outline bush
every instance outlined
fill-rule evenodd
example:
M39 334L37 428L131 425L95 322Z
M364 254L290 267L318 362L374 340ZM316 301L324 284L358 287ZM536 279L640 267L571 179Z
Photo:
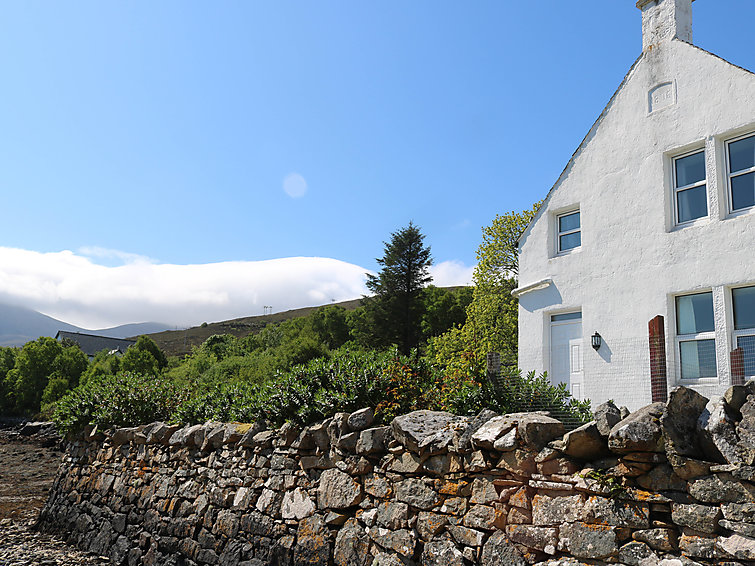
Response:
M171 382L144 375L127 373L120 373L114 376L106 375L89 379L87 383L69 392L58 401L53 412L53 419L56 423L59 431L64 434L78 431L89 425L96 425L105 427L118 426L130 426L162 420L168 421L185 397L184 392L175 387Z
M183 423L201 423L209 420L251 422L264 418L278 425L290 420L304 426L329 417L339 412L350 412L367 406L376 408L376 422L388 422L397 415L420 409L445 410L456 414L474 415L486 407L500 413L546 410L569 425L590 420L589 403L574 400L563 385L555 387L542 375L510 372L494 380L487 380L483 369L471 355L466 364L460 363L443 371L415 355L403 356L395 350L383 353L358 351L342 348L325 357L300 365L260 383L241 378L239 373L248 369L248 358L230 357L197 379L187 379L183 375L180 386L164 376L158 378L126 373L93 377L58 401L53 416L61 432L73 432L87 425L130 426L160 420ZM49 396L54 396L63 385L56 383ZM209 379L210 372L217 379Z
M475 358L472 354L465 372L462 364L457 365L454 371L445 376L441 385L440 408L458 414L474 415L485 407L501 414L521 412L542 411L549 411L551 416L564 422L568 427L581 424L592 419L589 400L580 401L572 397L564 384L552 385L544 372L537 376L533 370L524 376L519 369L509 368L496 378L488 379L481 364L474 362Z
M191 424L203 423L210 420L225 422L253 422L260 419L263 412L262 407L265 401L264 396L260 396L258 389L249 384L237 382L235 383L218 383L210 389L206 389L189 397L175 409L171 417L172 422Z
M70 389L70 385L68 379L61 377L51 377L43 392L41 400L42 405L48 405L57 401Z
M333 415L338 412L350 412L367 406L375 407L378 421L387 421L397 414L421 408L429 408L434 397L434 377L430 366L426 362L407 356L400 355L396 350L381 353L356 351L342 349L332 354L330 358L320 358L281 374L270 387L270 398L264 406L265 417L274 422L289 420L305 425Z

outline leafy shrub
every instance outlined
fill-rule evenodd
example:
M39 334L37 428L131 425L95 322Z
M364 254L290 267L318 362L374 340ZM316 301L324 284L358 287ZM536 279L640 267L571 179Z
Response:
M175 409L171 416L172 421L181 423L194 424L202 423L211 420L225 422L253 422L261 418L265 398L259 394L259 389L249 384L236 382L234 383L218 383L210 388L188 397Z
M227 334L216 334L210 336L200 347L202 350L214 356L216 360L221 361L227 357L239 355L242 353L239 341L235 336Z
M399 413L420 408L428 408L433 379L428 365L424 362L398 354L396 350L380 353L341 349L327 358L320 358L281 374L270 386L268 399L264 407L265 417L274 422L289 420L304 424L310 423L333 415L338 412L348 412L368 406L376 407L376 415L379 420L388 420Z
M232 356L215 365L197 379L183 377L179 385L164 376L158 378L126 373L93 377L57 402L53 417L62 433L78 430L89 424L108 426L129 426L159 420L186 423L200 423L210 420L252 422L264 418L278 425L290 421L306 425L342 412L350 412L368 406L376 408L377 421L388 422L395 416L419 409L446 410L457 414L472 415L486 407L500 413L545 410L568 423L578 423L590 418L589 403L574 400L563 385L554 388L545 376L511 371L495 380L488 380L475 356L442 371L425 359L401 355L395 350L386 352L356 351L342 348L325 357L312 360L260 382L241 378L239 373L255 358Z
M592 417L589 400L581 401L573 398L563 383L556 386L551 384L545 373L538 375L533 371L523 376L521 370L507 367L499 376L490 379L486 376L485 369L474 354L470 354L468 365L458 364L444 376L440 388L440 407L456 414L475 414L485 407L501 414L536 411L549 411L553 417L559 419L569 426L589 421Z
M86 383L69 392L57 402L53 414L53 419L61 433L68 433L80 430L87 425L114 426L130 426L160 420L169 420L177 407L181 404L185 397L185 393L178 389L169 381L139 374L120 373L114 376L106 375L92 378Z
M49 381L43 392L41 400L42 405L47 405L56 401L59 399L69 390L70 386L68 379L61 377L52 377Z

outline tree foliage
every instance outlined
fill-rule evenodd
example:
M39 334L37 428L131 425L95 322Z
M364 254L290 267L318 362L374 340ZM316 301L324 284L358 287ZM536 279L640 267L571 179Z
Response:
M121 359L120 370L137 374L154 375L158 375L167 365L167 359L165 355L153 340L147 336L143 335L138 338L135 344L128 348L128 349Z
M5 409L9 412L20 414L31 414L39 411L43 395L51 378L56 380L56 392L62 387L75 387L88 364L87 358L76 345L66 347L51 337L42 337L26 344L13 357L13 367L6 372L4 380L5 400ZM6 365L10 359L7 353L2 356Z
M430 285L423 290L424 314L421 323L421 331L424 340L440 335L453 328L463 325L466 319L466 311L473 298L473 290L469 287L463 287L455 289L440 288Z
M483 228L483 240L477 251L476 257L478 262L474 276L475 286L500 284L504 279L516 278L518 274L518 240L539 209L541 202L537 202L531 209L520 212L512 211L502 215L496 215L491 225Z
M501 353L501 363L506 366L517 365L518 333L518 301L510 294L516 287L516 276L518 272L518 238L537 212L539 202L532 209L518 213L514 212L496 216L491 225L483 229L483 239L476 253L477 264L473 277L474 285L472 301L467 309L466 321L463 327L454 329L431 342L430 350L436 361L446 364L470 364L480 367L489 351Z
M420 321L424 312L424 306L421 296L422 290L432 279L429 273L429 268L432 264L430 247L424 245L424 237L419 228L410 222L408 226L391 234L390 242L384 242L384 255L376 261L383 267L377 275L368 274L367 286L374 296L365 299L366 313L375 343L384 348L395 343L403 354L407 354L418 345L421 337Z

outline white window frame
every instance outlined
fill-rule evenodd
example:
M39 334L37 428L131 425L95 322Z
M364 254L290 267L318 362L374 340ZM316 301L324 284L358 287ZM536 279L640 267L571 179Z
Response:
M702 152L704 161L706 160L706 151L704 147L692 150L682 154L673 156L671 165L672 175L672 195L674 214L674 226L687 226L702 221L710 217L710 206L707 185L708 183L706 167L706 175L704 179L692 184L680 187L677 186L677 182L676 161ZM678 194L682 192L696 188L702 186L706 186L706 214L700 217L684 221L680 221L679 217L678 200Z
M739 347L738 340L741 337L755 336L755 327L741 329L737 330L735 325L736 323L736 315L733 294L736 289L755 287L755 285L746 285L740 286L731 289L732 297L731 303L732 315L732 348L735 349ZM754 379L755 375L745 375L745 379Z
M570 253L581 248L582 239L581 238L582 225L581 218L581 209L576 208L557 214L555 220L556 250L558 255ZM579 214L580 225L577 229L561 231L560 226L560 219L574 214ZM578 233L580 234L580 245L571 248L563 249L561 247L561 237L573 234Z
M673 305L676 329L675 346L675 350L678 361L678 381L686 383L718 379L718 357L715 326L715 313L714 316L714 329L710 331L688 334L679 334L679 312L677 300L681 297L705 294L711 294L711 300L713 301L713 290L704 290L691 293L685 293L673 296ZM692 378L682 378L682 366L683 362L682 358L681 347L682 343L703 341L704 340L712 340L714 344L714 352L716 356L715 364L716 368L716 375L712 376L703 376Z
M730 214L737 214L749 211L755 209L755 205L734 210L733 203L732 178L755 172L755 167L745 170L738 171L734 174L731 170L730 149L731 144L744 139L752 137L755 137L755 132L751 132L725 141L726 180L728 208Z

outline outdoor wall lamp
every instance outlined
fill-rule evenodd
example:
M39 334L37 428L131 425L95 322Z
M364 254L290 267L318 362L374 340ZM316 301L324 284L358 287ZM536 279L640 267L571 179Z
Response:
M596 351L599 350L602 344L602 338L600 334L596 331L591 337L591 344L592 346Z

